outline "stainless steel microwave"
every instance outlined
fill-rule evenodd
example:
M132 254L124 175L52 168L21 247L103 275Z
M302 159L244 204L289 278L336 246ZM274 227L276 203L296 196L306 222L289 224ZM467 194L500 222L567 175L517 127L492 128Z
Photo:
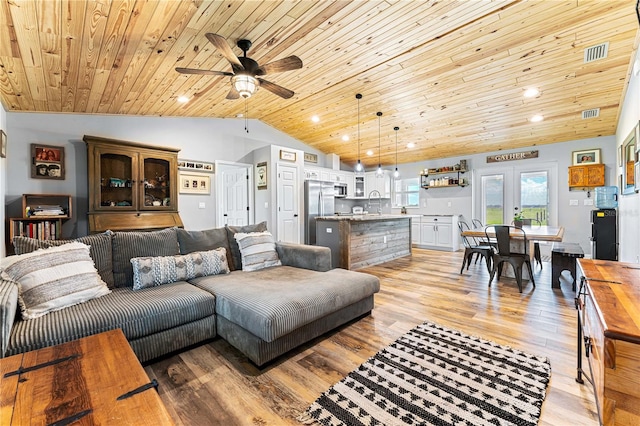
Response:
M346 197L347 195L347 184L345 183L335 183L334 188L334 193L335 197Z

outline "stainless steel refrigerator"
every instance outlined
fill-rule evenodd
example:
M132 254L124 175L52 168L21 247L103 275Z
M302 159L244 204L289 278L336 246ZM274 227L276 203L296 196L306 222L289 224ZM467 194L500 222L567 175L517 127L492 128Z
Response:
M316 216L327 216L334 215L335 211L335 194L334 183L314 180L308 180L304 183L305 231L305 244L316 245Z

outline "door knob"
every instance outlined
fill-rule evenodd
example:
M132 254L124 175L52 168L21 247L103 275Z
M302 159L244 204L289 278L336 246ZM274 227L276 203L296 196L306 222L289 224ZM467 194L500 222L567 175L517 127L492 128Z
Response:
M298 214L295 214L292 216L297 217L298 217Z

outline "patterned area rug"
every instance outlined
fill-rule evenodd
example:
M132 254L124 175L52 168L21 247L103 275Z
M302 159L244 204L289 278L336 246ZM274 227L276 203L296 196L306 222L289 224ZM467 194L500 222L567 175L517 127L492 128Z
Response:
M429 425L537 425L551 372L548 359L531 355L523 352L431 323L427 322L418 326L375 355L319 397L298 420L307 424L318 423L324 425Z

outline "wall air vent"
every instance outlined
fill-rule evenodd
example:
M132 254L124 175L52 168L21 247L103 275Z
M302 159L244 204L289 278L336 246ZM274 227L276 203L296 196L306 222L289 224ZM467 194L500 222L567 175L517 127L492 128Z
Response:
M605 42L594 46L589 47L584 50L584 63L587 63L606 58L608 53L609 42Z
M596 118L599 117L600 108L595 108L593 109L583 110L582 113L582 119Z

